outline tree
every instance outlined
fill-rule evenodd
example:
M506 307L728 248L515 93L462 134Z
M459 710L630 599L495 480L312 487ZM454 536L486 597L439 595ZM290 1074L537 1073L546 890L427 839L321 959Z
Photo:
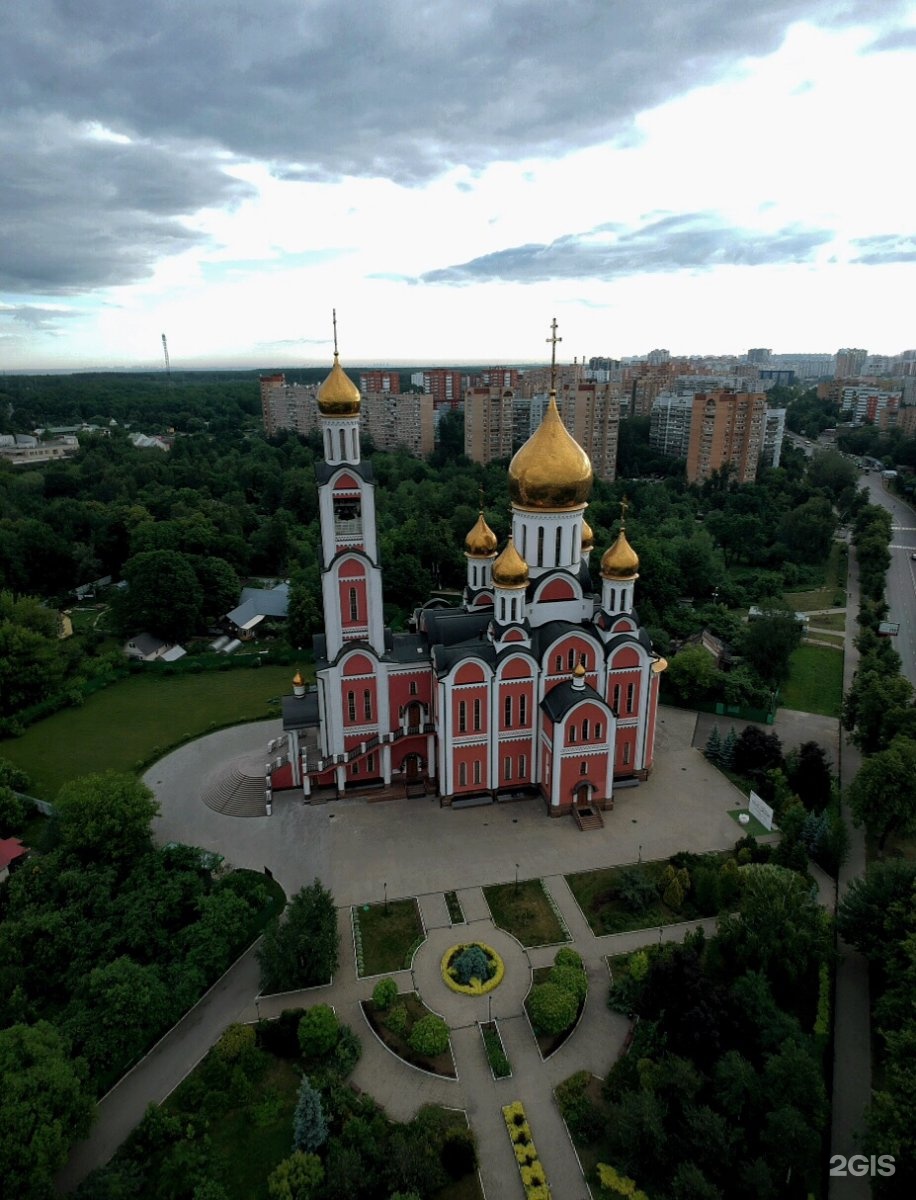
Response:
M865 877L856 877L850 881L837 912L837 926L841 937L867 956L874 959L874 965L879 966L886 955L902 942L907 929L908 905L916 880L916 863L903 859L890 859L870 864Z
M0 1175L5 1193L14 1196L40 1196L51 1194L53 1176L65 1160L71 1143L87 1133L89 1127L92 1101L85 1087L85 1071L83 1061L71 1059L66 1043L58 1031L45 1020L31 1026L15 1025L0 1032Z
M575 996L578 1005L585 1001L588 988L588 981L585 971L579 966L554 965L549 973L548 981L571 993Z
M735 741L733 757L734 770L740 774L752 777L783 766L782 746L777 734L768 734L757 725L747 725Z
M671 658L666 675L667 684L681 702L685 704L705 699L714 694L722 683L722 675L709 653L700 646L690 646L678 652Z
M449 1031L448 1026L442 1018L431 1013L419 1019L414 1025L409 1036L409 1045L416 1053L428 1057L435 1057L445 1052L448 1047L449 1039Z
M109 863L125 868L152 848L150 821L160 812L151 790L134 776L109 771L102 774L92 774L73 780L62 787L55 800L55 819L61 850L85 863Z
M301 889L293 898L288 907L285 920L273 922L265 934L258 956L261 965L262 987L265 991L283 991L327 983L336 971L339 960L339 940L336 911L331 893L316 878L312 884Z
M578 1012L578 1003L576 995L552 982L548 982L533 986L528 999L528 1009L535 1033L540 1035L555 1036L569 1028L575 1020Z
M340 1024L334 1010L326 1004L312 1006L303 1014L298 1027L298 1040L303 1053L307 1058L320 1057L330 1052L336 1044L340 1033Z
M324 1181L324 1169L317 1155L297 1150L289 1157L281 1162L270 1175L267 1182L268 1193L272 1200L315 1200Z
M801 640L801 628L791 614L768 613L768 615L749 622L742 641L741 649L747 661L762 678L774 686L782 682L788 677L790 656Z
M58 691L65 677L66 663L57 634L56 614L33 597L14 598L11 592L0 592L0 718L12 716Z
M704 752L705 756L712 762L717 765L722 762L722 740L718 725L714 725L705 745Z
M109 963L95 967L85 979L75 996L79 1003L71 1023L76 1043L88 1060L96 1078L124 1066L145 1049L156 1033L167 1027L174 1010L172 997L155 965L139 965L128 957L122 956Z
M328 1127L321 1100L320 1094L312 1086L307 1076L303 1076L299 1089L293 1121L293 1134L294 1148L309 1153L316 1151L324 1144L328 1136Z
M239 596L239 578L233 566L223 558L211 555L191 557L190 562L202 593L201 614L205 621L218 622L237 605Z
M177 642L195 633L201 622L204 594L188 556L172 550L150 550L135 555L124 564L123 575L128 584L123 616L127 626L125 632L147 631L171 642Z
M916 741L898 735L891 743L888 749L877 753L863 763L849 790L849 796L856 825L866 824L878 838L879 849L883 850L887 838L892 834L907 836L916 830Z
M793 791L799 797L806 808L819 812L826 808L831 801L833 780L824 749L815 741L809 741L800 745L797 753L788 764L788 778Z
M372 996L374 1004L379 1011L387 1011L394 1002L398 994L396 982L389 976L378 981L373 990Z
M817 496L809 499L786 514L780 523L778 533L779 541L787 548L789 561L808 563L817 563L825 559L829 552L836 526L836 519L829 500L823 497Z
M902 727L909 713L914 711L912 706L914 690L909 680L899 674L899 661L894 671L878 664L870 654L861 664L854 678L852 686L844 699L842 718L845 730L854 730L853 740L864 753L871 754L886 748L897 734L905 731Z

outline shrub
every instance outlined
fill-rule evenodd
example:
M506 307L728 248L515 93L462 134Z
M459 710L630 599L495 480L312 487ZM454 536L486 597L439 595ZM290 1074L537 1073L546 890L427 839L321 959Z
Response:
M236 1023L226 1028L216 1044L215 1053L226 1062L236 1062L248 1051L255 1046L256 1040L255 1030L252 1026Z
M555 966L573 966L582 968L582 959L580 953L569 947L563 947L556 952L554 959Z
M330 1006L322 1004L308 1009L301 1018L298 1029L298 1037L300 1046L304 1055L309 1058L320 1057L330 1052L336 1045L340 1030L338 1018Z
M29 805L13 792L11 788L5 786L0 783L0 832L12 835L20 833L24 827L29 813Z
M440 1160L444 1169L453 1180L461 1179L475 1170L477 1163L477 1157L472 1133L468 1130L456 1130L449 1134L442 1146L440 1153Z
M539 1035L554 1036L568 1029L577 1018L578 1004L574 994L550 981L533 987L528 999L528 1008L534 1030Z
M449 1039L449 1031L448 1026L442 1018L434 1014L429 1014L416 1022L410 1034L409 1045L418 1054L430 1057L435 1057L445 1052L448 1047Z
M393 1033L398 1036L402 1036L406 1033L409 1023L409 1019L406 1006L402 1003L393 1006L388 1013L385 1022L386 1027Z
M385 978L378 981L373 990L372 996L373 1002L378 1011L386 1011L390 1008L397 996L397 985L393 979L389 978Z
M628 867L620 870L618 874L615 889L618 900L627 910L635 914L642 914L652 906L657 900L656 886L641 867Z
M338 1041L333 1054L334 1066L342 1078L348 1076L358 1063L362 1049L360 1040L349 1026L343 1026L340 1030Z
M324 1170L320 1160L316 1155L295 1151L290 1157L282 1161L269 1176L267 1182L268 1193L272 1200L310 1200L318 1195L324 1179Z
M549 976L549 982L556 985L573 994L576 998L577 1006L584 1002L587 992L587 977L582 967L562 966L552 967Z
M675 875L665 889L663 897L664 903L671 909L676 911L680 909L683 903L684 895L679 881Z
M492 967L484 951L477 944L471 944L463 948L452 960L451 967L457 982L467 987L474 978L483 984L492 976Z

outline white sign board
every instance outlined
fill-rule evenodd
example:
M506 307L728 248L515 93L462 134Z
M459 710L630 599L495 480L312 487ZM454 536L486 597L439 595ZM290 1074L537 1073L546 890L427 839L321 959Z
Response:
M773 827L773 808L765 803L756 793L752 791L749 798L748 809L751 814L770 832Z

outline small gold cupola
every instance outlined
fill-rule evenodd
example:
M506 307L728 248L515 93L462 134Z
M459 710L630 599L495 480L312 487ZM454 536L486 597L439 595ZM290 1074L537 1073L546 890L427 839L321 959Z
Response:
M581 548L583 552L593 550L595 543L594 533L590 525L583 519L582 528L582 533Z
M639 558L629 543L624 529L621 529L615 542L603 555L601 561L601 573L605 578L621 580L628 580L638 578Z
M467 535L465 540L466 554L471 557L489 557L495 554L498 544L496 536L485 520L484 513L480 511L477 521Z
M333 314L334 338L334 359L331 371L320 386L318 392L318 411L325 416L358 416L360 411L361 395L359 389L347 375L340 364L337 344L336 309Z
M518 552L511 537L506 546L493 565L492 577L494 584L498 587L506 589L522 589L527 586L529 575L528 565Z

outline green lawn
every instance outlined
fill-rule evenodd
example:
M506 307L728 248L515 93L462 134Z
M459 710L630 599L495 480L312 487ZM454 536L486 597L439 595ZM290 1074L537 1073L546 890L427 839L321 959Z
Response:
M821 588L784 593L784 600L796 611L804 611L843 606L846 602L846 582L848 563L848 553L843 553L846 544L835 540L832 546L829 557L825 566L824 584Z
M841 613L830 613L811 615L809 624L819 630L823 629L838 632L844 632L846 627L846 615L844 611Z
M134 675L91 696L82 707L63 710L28 728L20 738L0 742L0 758L6 758L30 775L32 795L52 800L62 784L75 777L109 768L129 772L175 745L216 728L248 720L265 719L277 711L277 697L290 691L293 669L286 665L166 677Z
M495 924L517 938L523 946L537 946L557 943L568 940L568 935L547 899L541 879L521 881L517 886L513 883L484 887L484 894Z
M781 704L786 708L839 718L841 709L843 677L843 652L824 646L802 644L792 654L790 660L790 675L788 680L781 688Z
M363 977L398 971L409 967L413 948L425 938L417 901L413 898L368 906L359 906L353 909L354 918L361 937L362 963L358 973Z

